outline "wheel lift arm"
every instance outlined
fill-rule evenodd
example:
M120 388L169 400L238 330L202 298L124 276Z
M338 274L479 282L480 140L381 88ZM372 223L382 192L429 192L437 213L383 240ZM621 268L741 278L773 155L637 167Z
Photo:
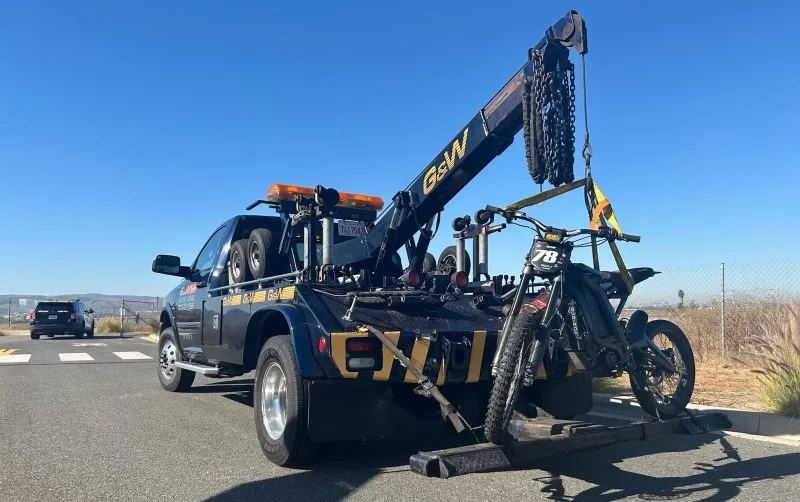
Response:
M532 73L531 62L526 62L492 99L473 117L420 174L403 190L394 197L394 203L377 219L364 240L355 239L337 244L334 253L337 265L349 265L361 262L376 262L380 253L381 261L401 248L457 194L481 171L512 144L514 136L523 128L522 97L522 85L524 77ZM566 48L573 47L579 54L586 54L588 50L586 27L583 18L575 10L570 10L563 18L547 29L544 36L531 50L540 50L549 46ZM413 208L404 208L398 213L396 206L402 201L413 201Z

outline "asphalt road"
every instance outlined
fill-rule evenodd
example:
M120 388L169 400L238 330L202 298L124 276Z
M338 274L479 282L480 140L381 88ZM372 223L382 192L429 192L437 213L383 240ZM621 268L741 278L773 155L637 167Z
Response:
M800 448L717 434L672 437L654 441L619 444L599 450L555 458L511 471L470 475L446 480L424 478L408 471L408 455L448 444L432 427L409 424L392 440L335 449L312 470L300 471L275 467L264 458L257 444L253 424L252 379L216 380L198 376L192 393L172 394L161 390L156 377L156 345L140 339L121 339L114 337L76 340L67 338L34 340L17 336L0 338L0 353L25 357L10 358L0 354L0 501L131 501L158 500L185 501L310 500L317 502L348 500L536 500L605 501L625 499L741 500L795 500L800 479Z

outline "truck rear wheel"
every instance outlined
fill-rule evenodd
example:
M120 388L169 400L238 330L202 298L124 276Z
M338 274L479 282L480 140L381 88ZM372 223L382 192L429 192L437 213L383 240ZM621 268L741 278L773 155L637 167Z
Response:
M447 274L452 274L456 272L456 267L457 261L456 254L456 246L448 246L440 254L437 265L440 271ZM464 254L464 271L468 274L470 274L471 268L471 262L469 253L465 251Z
M257 434L262 450L267 458L276 465L288 467L299 467L312 461L317 452L317 447L308 436L308 383L299 373L291 342L288 335L278 335L269 339L263 347L259 356L255 374L254 389L254 415Z
M279 244L274 237L273 233L270 229L260 228L256 228L250 234L246 250L246 259L247 265L251 274L254 279L259 279L273 275L278 267L276 262L277 254L275 247Z
M434 257L431 253L426 253L422 265L422 272L427 274L428 273L436 271L437 265L436 259Z
M236 241L231 245L228 269L228 275L230 284L237 284L245 282L251 279L248 264L247 252L248 244L248 239L241 239Z

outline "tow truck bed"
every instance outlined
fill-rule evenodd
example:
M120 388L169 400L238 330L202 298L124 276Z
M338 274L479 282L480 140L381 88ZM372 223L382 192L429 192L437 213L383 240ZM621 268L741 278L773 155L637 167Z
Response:
M465 474L505 469L555 455L590 449L633 440L645 440L675 434L701 434L713 431L729 429L732 425L726 416L720 413L704 413L658 421L643 421L620 426L609 426L591 422L558 420L551 418L538 418L534 419L514 418L510 423L505 445L485 443L429 452L420 452L410 457L410 467L413 472L429 477L447 478Z

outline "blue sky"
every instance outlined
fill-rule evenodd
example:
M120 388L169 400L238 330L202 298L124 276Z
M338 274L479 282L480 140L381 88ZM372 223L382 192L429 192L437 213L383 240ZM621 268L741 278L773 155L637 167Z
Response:
M150 272L150 262L157 252L177 254L190 262L214 226L260 197L271 183L321 184L388 198L414 178L523 62L528 47L540 39L544 29L573 7L585 16L589 28L588 83L594 176L614 204L624 230L642 235L642 244L621 244L628 264L663 266L713 264L756 257L779 260L797 255L796 221L790 210L798 175L799 73L792 63L798 6L765 2L440 2L288 2L148 1L2 2L0 12L0 259L7 266L0 282L0 293L41 293L94 292L163 295L176 281ZM445 209L444 222L488 204L502 205L539 191L525 171L522 137L515 142ZM526 229L513 228L492 241L493 272L517 273L530 240ZM529 211L549 224L574 227L587 224L579 192ZM433 247L436 252L451 242L445 225Z

